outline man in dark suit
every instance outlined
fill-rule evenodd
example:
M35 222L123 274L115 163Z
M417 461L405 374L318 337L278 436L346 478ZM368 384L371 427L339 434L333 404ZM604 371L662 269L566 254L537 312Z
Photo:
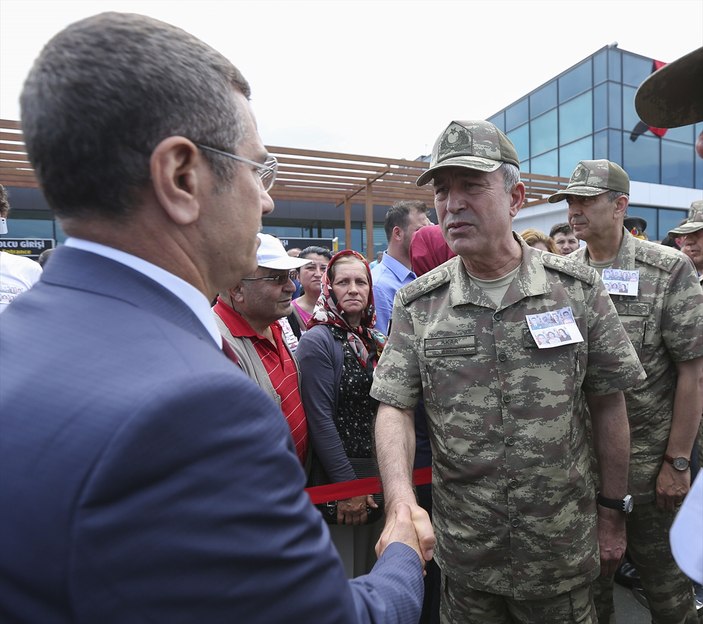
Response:
M28 152L46 197L70 238L56 251L40 282L3 313L0 337L0 621L40 623L183 622L415 622L423 595L420 549L407 506L397 512L388 544L371 574L349 582L323 523L304 491L304 477L280 409L226 357L208 305L216 293L256 270L256 235L263 215L274 208L268 192L277 170L258 135L248 100L249 86L237 69L217 52L182 30L143 16L109 13L83 20L66 28L47 44L29 74L21 98L23 128ZM429 556L432 544L423 537L424 555Z

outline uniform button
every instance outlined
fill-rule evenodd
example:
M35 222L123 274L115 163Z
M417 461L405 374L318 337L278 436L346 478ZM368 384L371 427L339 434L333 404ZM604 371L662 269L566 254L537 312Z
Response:
M509 482L509 487L513 489L517 488L518 486L518 481L515 479L510 479Z
M502 313L500 312L495 312L493 316L494 320L499 321L502 319Z
M519 527L521 523L519 519L517 518L513 518L510 523L511 523L511 526L515 528Z
M505 441L506 446L513 446L515 443L515 439L511 436L510 436L506 438Z
M509 394L505 394L502 399L505 404L510 403L511 399L511 397Z
M498 360L501 362L505 362L508 359L506 354L504 353L500 353L498 356Z

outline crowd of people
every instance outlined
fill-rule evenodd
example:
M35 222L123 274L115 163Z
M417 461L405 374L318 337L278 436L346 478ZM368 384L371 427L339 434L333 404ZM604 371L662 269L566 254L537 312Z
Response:
M703 547L690 547L701 568L675 558L668 539L700 464L703 397L703 202L694 202L687 220L671 230L672 246L647 241L645 220L627 215L631 183L627 172L610 160L580 160L566 187L548 198L568 204L568 222L515 233L512 224L525 199L519 154L504 132L484 120L452 120L439 136L418 186L433 185L437 225L424 202L398 202L385 215L387 249L371 265L359 252L313 246L291 253L275 236L260 233L262 215L272 212L276 165L257 133L247 80L226 58L187 32L145 16L109 12L69 25L45 46L27 78L20 101L26 148L47 199L69 237L33 275L10 283L2 262L3 316L0 326L0 620L37 622L242 621L529 624L613 623L613 579L625 560L633 570L655 623L690 624L698 622L693 581L703 582ZM637 94L639 115L662 128L703 121L703 98L671 86L703 72L703 47L651 77ZM313 506L305 490L330 485L347 492ZM416 487L413 468L432 466L432 486ZM380 477L383 487L353 488L366 477Z

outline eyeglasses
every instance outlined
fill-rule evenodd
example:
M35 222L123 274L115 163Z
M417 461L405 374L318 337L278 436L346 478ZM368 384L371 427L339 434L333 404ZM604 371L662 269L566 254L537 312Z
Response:
M267 192L271 190L276 180L278 165L277 159L271 155L268 156L263 164L245 158L238 155L234 154L204 145L196 143L197 147L203 150L218 154L250 165L256 168L264 189Z
M248 277L242 278L242 281L269 281L274 282L278 285L282 286L286 284L289 280L294 281L297 277L297 271L292 270L287 273L273 276L253 277Z

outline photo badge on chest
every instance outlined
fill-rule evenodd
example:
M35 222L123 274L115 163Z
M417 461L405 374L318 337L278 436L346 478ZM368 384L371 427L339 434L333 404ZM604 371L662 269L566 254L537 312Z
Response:
M546 349L574 343L583 342L583 338L574 319L573 313L570 307L566 307L559 309L530 315L526 315L528 327L539 349Z
M638 293L639 277L639 270L604 269L602 273L602 280L607 291L611 294L636 297Z

